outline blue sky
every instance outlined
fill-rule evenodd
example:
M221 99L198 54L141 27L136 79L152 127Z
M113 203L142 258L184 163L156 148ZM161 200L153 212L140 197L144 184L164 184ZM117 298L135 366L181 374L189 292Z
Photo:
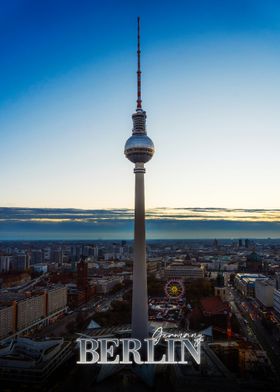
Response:
M229 1L70 1L47 1L9 0L0 6L0 122L1 152L0 156L1 180L0 207L34 207L98 209L109 208L132 208L134 199L133 167L123 156L123 146L131 131L131 115L135 108L136 93L136 18L139 14L142 19L143 106L147 113L148 133L155 143L157 153L147 166L146 185L146 203L148 208L163 207L202 207L275 209L279 207L280 191L279 178L280 112L280 3L276 1L241 0Z

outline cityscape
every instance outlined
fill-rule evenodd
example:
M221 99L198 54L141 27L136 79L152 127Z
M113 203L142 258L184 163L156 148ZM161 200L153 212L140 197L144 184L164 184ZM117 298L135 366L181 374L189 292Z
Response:
M213 392L279 391L280 376L280 222L278 175L278 123L275 92L279 77L279 25L275 15L280 15L279 6L272 1L270 6L248 0L228 5L202 0L200 7L196 1L161 4L122 2L118 5L63 0L46 4L15 2L3 5L3 36L0 41L7 56L1 65L6 76L0 96L0 124L3 134L0 212L0 392L128 391Z
M188 367L186 371L182 368L176 378L176 388L181 389L186 381L202 388L205 383L215 389L221 381L245 389L272 390L278 379L280 367L280 242L276 240L258 240L239 239L235 240L169 240L147 241L148 306L149 322L153 325L164 325L165 329L177 327L182 329L199 331L207 330L207 342L203 348L209 352L208 362L202 363L200 369ZM0 248L1 278L0 333L1 383L9 390L13 382L19 390L30 390L30 384L23 385L26 378L34 386L47 388L61 367L70 371L67 380L56 377L56 385L51 390L66 390L71 383L78 388L81 382L86 390L95 385L97 373L91 371L81 379L77 375L80 371L75 364L77 349L75 342L78 333L95 336L126 332L130 325L133 270L133 241L64 242L60 241L2 242ZM37 358L30 369L28 354L30 348ZM172 369L165 373L165 382L174 383ZM43 361L38 353L45 346L49 353ZM15 356L22 357L20 370L14 367ZM181 295L177 296L178 286L184 286Z

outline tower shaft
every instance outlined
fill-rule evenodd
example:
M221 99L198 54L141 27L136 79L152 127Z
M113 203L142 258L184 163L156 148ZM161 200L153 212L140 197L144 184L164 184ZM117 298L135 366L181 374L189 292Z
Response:
M135 210L134 233L134 253L133 276L133 287L132 310L132 337L142 340L148 337L148 307L147 284L146 252L145 217L145 205L144 182L144 177L145 169L143 163L136 163L134 171L135 173Z

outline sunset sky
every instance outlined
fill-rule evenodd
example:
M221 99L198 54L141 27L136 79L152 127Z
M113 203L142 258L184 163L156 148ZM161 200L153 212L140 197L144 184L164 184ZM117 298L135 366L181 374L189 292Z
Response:
M1 143L0 166L0 207L107 209L132 208L134 200L134 183L133 166L123 155L124 143L131 133L132 124L131 117L136 105L136 17L141 16L142 36L143 106L147 113L147 129L156 146L155 156L147 166L146 183L146 203L148 208L182 208L275 209L279 208L280 192L279 172L280 164L280 109L280 1L245 0L133 1L43 1L11 0L0 4L0 44L1 52L0 73L0 127ZM268 220L266 212L263 220Z

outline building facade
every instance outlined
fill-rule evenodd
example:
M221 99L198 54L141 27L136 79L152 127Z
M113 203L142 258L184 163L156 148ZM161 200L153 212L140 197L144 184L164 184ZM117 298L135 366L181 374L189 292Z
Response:
M273 304L274 285L271 281L267 280L256 280L255 285L255 295L256 299L264 306L267 307L271 307L274 305Z
M274 293L273 298L273 307L276 312L280 315L280 290L275 289L273 295Z
M242 273L238 273L235 277L234 284L238 291L239 290L244 296L249 297L255 297L255 284L257 280L267 280L268 278L264 275L260 274Z
M27 330L39 324L48 323L50 319L64 312L67 306L67 288L64 286L57 286L45 291L38 295L36 295L26 298L15 299L11 300L9 295L9 300L5 306L4 300L0 306L0 340L8 336L12 333L16 334L20 334L23 330Z
M45 313L45 295L38 295L19 302L17 304L17 329L20 330L28 326L44 317Z
M14 307L13 305L1 307L1 304L0 306L0 339L5 337L14 332Z
M97 294L104 294L108 293L117 285L122 283L123 281L123 277L121 276L115 276L117 277L100 278L95 281L96 289Z
M0 258L0 272L9 272L10 270L13 258L13 256L9 255L1 255Z
M179 278L185 280L191 280L195 279L204 278L204 270L202 266L189 265L185 265L182 263L171 263L171 264L167 266L165 270L164 275L166 279Z
M50 315L55 312L66 307L67 301L67 288L64 286L56 288L55 288L51 290L47 291L47 315Z

